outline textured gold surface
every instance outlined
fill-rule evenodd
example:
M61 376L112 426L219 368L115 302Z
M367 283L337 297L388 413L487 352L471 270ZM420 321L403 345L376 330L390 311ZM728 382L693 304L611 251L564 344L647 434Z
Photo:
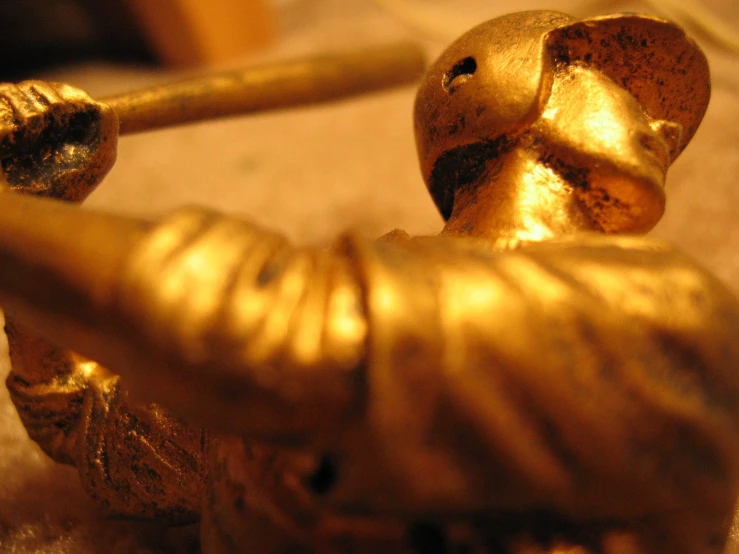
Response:
M84 200L114 164L118 132L126 133L213 118L326 101L389 87L416 79L424 66L423 56L417 45L403 44L334 55L317 56L191 80L96 101L70 85L37 81L0 85L0 151L5 186L25 194L50 197L76 203ZM189 428L158 406L131 402L119 379L95 363L56 346L16 322L11 311L5 321L13 370L7 382L11 397L31 437L55 460L77 466L84 488L107 513L167 523L185 523L196 520L200 511L207 433L199 427ZM99 279L74 274L78 268L72 259L59 255L62 275L51 295L71 305L79 317L78 293L68 288L70 278L78 278L77 286L94 288ZM61 241L75 235L92 239L87 246L94 251L99 247L89 226L80 228L52 216ZM5 222L27 224L29 233L16 229L26 246L32 249L35 224L19 209ZM44 312L46 300L36 296L34 308ZM119 270L113 258L107 277ZM123 243L132 240L131 229L127 229ZM97 302L107 292L97 289ZM95 271L102 271L101 261L94 263Z
M409 239L400 231L375 244L347 234L330 252L295 248L256 226L200 209L184 209L154 224L5 195L0 201L7 216L0 227L0 301L35 331L101 362L124 378L140 398L151 398L219 432L210 448L203 534L205 551L284 552L300 545L310 551L443 551L442 547L493 552L720 552L737 490L737 382L739 305L714 278L667 245L643 239L599 234L649 229L663 211L664 171L685 143L679 132L686 121L664 120L629 94L637 85L607 79L599 67L561 61L521 72L547 84L520 126L481 136L465 123L471 106L461 92L488 68L487 57L474 52L475 65L456 63L471 57L463 41L450 47L453 66L443 64L441 79L428 78L418 96L421 107L441 89L448 95L446 111L464 145L482 145L456 158L460 172L444 185L452 192L444 237ZM510 36L511 58L571 23L565 15L535 13L487 23L487 34ZM673 42L637 42L664 55L665 44L691 50L699 62L683 75L705 90L707 71L695 46L666 22L630 16L623 19L621 39L664 25ZM435 122L416 111L422 163L436 164L421 144ZM476 92L477 106L502 100L483 87ZM88 229L84 240L70 241L63 230ZM694 104L695 126L706 106ZM593 43L594 55L613 44ZM606 30L619 18L604 19Z

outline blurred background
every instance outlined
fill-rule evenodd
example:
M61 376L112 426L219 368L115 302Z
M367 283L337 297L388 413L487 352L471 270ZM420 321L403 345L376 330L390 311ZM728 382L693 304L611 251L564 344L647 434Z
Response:
M356 19L365 16L360 4L373 4L422 33L427 38L452 38L474 23L509 9L505 0L493 1L467 0L376 0L337 2L322 0L211 0L205 3L194 0L4 0L0 5L0 47L4 57L0 62L0 79L31 74L44 68L87 60L152 63L170 67L183 67L214 64L235 59L266 48L294 32L302 25L314 27L326 16L335 18L350 14ZM733 0L652 0L630 1L611 0L561 1L523 0L514 4L518 10L548 8L583 13L614 11L657 11L683 23L688 23L713 39L735 49L739 48L732 20L736 15Z
M0 0L0 79L14 81L31 77L70 82L98 98L194 75L316 52L333 51L407 39L421 42L432 60L449 42L475 24L504 13L528 9L555 9L578 16L625 11L654 13L679 21L708 54L713 76L713 98L703 124L689 147L668 173L666 216L653 233L688 251L739 293L739 2L735 0L51 0ZM122 137L116 166L87 203L103 210L147 216L160 214L183 204L203 204L240 215L280 231L298 243L328 244L344 229L352 228L368 236L377 236L399 226L413 235L438 233L442 223L419 175L411 122L414 91L413 85L334 104L224 120ZM27 437L4 390L0 386L0 552L53 554L197 552L196 530L167 531L138 524L104 520L81 491L75 471L50 463ZM3 337L0 333L0 380L9 371Z

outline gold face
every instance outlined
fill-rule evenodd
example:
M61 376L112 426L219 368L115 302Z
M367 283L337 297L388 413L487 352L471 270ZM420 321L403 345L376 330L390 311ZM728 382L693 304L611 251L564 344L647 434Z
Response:
M455 41L429 69L419 89L414 114L417 147L424 180L442 216L449 221L460 189L481 177L488 161L494 160L523 138L535 138L528 146L547 145L540 158L549 160L548 168L571 182L572 174L580 180L576 188L583 211L596 227L608 232L645 232L654 226L664 210L664 175L667 162L675 159L691 140L706 110L710 96L709 68L705 56L680 27L656 17L636 14L618 14L578 20L555 11L531 11L501 17L479 25ZM538 121L539 137L530 128ZM667 141L669 157L664 154Z
M664 209L664 187L666 170L679 146L681 131L679 123L650 119L644 112L643 108L629 92L596 70L574 65L555 72L550 95L538 120L532 126L533 144L556 170L579 176L574 180L576 194L591 211L594 219L607 231L646 231L656 223Z

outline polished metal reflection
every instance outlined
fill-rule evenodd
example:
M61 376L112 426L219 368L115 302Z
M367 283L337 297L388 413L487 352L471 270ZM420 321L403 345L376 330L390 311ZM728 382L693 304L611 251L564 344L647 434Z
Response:
M708 67L702 52L677 26L655 17L619 15L578 20L556 12L524 12L486 22L452 44L424 76L416 100L415 127L422 174L446 224L440 237L411 237L397 230L373 243L348 232L329 250L292 247L282 236L240 219L200 208L186 208L152 222L91 212L49 201L5 193L0 200L0 301L7 311L13 371L8 384L30 434L56 459L76 462L88 490L113 512L173 522L200 516L204 552L309 552L720 553L727 534L739 482L739 304L719 281L669 245L634 235L650 230L664 212L666 169L692 138L710 99ZM113 159L92 160L114 140L115 111L87 100L89 151L72 148L89 188L67 193L66 178L28 183L6 168L11 190L79 201L101 178ZM107 456L108 437L126 441L126 459ZM6 143L10 155L26 143ZM147 401L156 401L187 424Z

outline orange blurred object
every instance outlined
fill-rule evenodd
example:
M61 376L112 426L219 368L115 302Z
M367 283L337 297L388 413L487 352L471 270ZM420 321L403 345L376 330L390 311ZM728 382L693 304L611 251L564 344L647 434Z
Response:
M274 37L276 27L274 13L268 0L211 0L207 3L200 0L128 0L129 7L147 36L160 61L166 65L182 67L213 64L226 61L266 46Z

